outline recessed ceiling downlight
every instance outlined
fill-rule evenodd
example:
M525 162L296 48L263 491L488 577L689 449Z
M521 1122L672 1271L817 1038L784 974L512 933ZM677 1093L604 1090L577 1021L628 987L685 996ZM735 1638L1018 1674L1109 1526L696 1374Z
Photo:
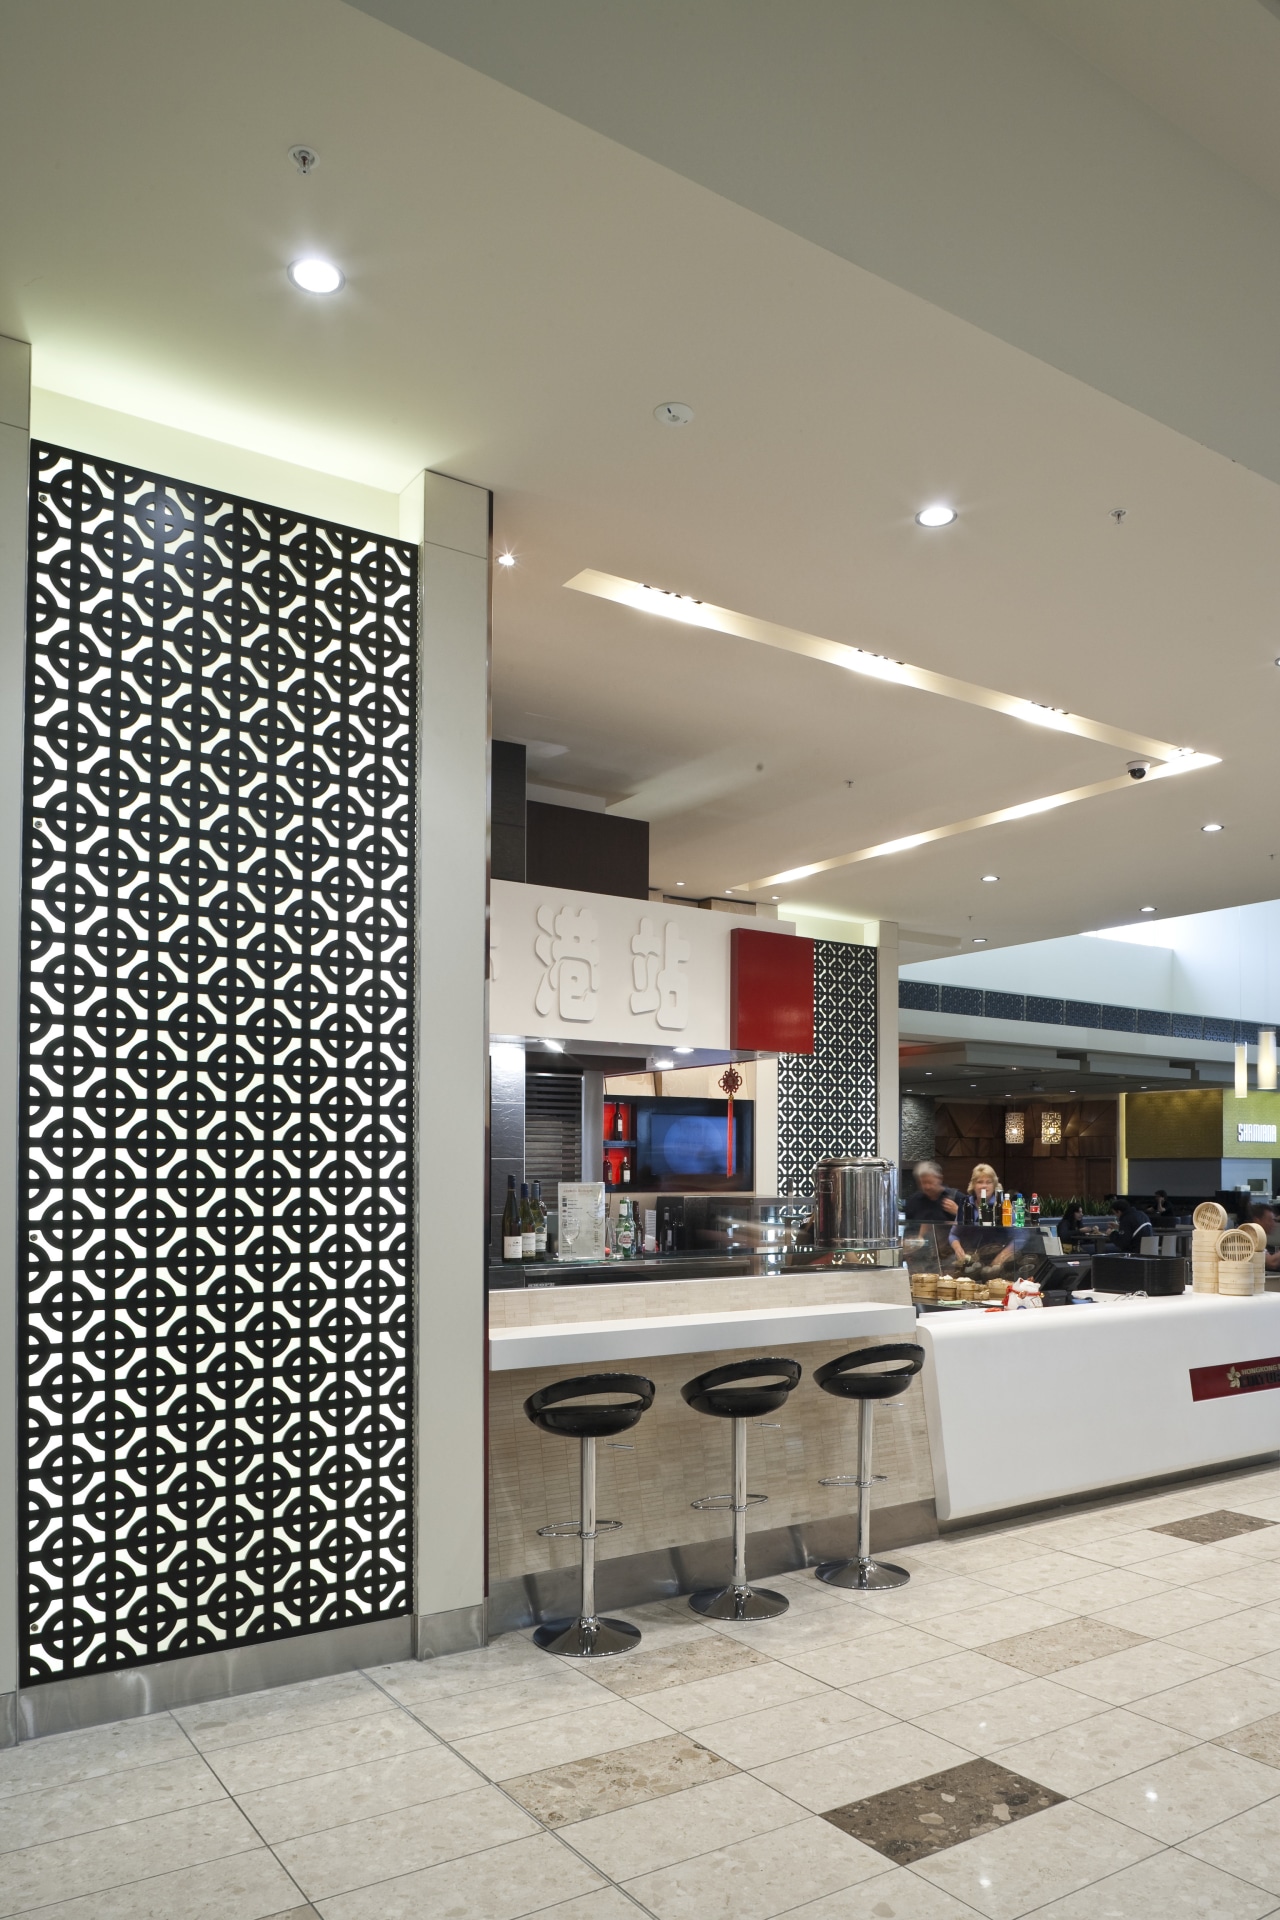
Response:
M915 515L917 523L924 528L940 528L951 524L957 517L956 509L944 503L938 502L926 506Z
M318 294L329 294L340 290L344 284L344 275L334 264L318 257L305 257L291 263L288 269L288 275L293 284L301 290Z
M497 564L502 567L508 569L516 566L516 558L514 554L509 551L503 551L498 554L497 559Z
M1157 910L1156 906L1152 905L1144 905L1138 910L1143 914L1155 914Z
M1219 833L1224 830L1221 823L1206 823L1201 830L1205 833Z

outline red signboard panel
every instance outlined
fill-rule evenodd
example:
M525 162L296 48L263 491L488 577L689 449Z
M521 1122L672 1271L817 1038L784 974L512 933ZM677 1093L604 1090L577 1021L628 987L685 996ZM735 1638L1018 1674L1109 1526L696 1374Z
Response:
M814 1008L815 944L811 939L736 927L731 931L730 1047L763 1052L813 1054L815 1050Z
M1223 1365L1190 1369L1190 1380L1193 1401L1235 1396L1244 1393L1280 1388L1280 1356Z

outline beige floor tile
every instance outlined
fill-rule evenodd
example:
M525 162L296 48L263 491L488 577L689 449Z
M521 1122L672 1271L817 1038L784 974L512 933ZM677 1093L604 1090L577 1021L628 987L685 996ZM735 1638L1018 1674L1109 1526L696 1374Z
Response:
M1047 1551L1012 1559L1005 1566L989 1567L979 1576L984 1582L1009 1593L1031 1593L1097 1574L1097 1567L1073 1553L1052 1549Z
M718 1753L737 1766L748 1770L890 1724L894 1717L868 1705L864 1699L840 1692L829 1691L776 1707L767 1708L691 1730L690 1736Z
M1127 1705L1146 1696L1221 1670L1226 1663L1164 1640L1155 1640L1059 1671L1055 1677L1059 1683L1114 1705Z
M438 1738L407 1713L394 1709L380 1714L217 1750L208 1756L208 1763L232 1794L242 1794L358 1765L368 1765L411 1750L439 1748Z
M1197 1625L1166 1637L1169 1645L1183 1647L1223 1663L1251 1661L1280 1650L1280 1608L1251 1608L1238 1611L1203 1625Z
M1087 1792L1081 1799L1092 1808L1168 1844L1175 1844L1276 1796L1277 1771L1213 1745L1200 1745L1172 1758L1138 1769L1121 1779Z
M1095 1616L1111 1623L1151 1637L1162 1637L1218 1620L1240 1609L1240 1603L1207 1593L1201 1589L1170 1587L1153 1599L1128 1602L1105 1610Z
M537 1823L496 1788L482 1786L442 1799L398 1809L275 1845L282 1864L313 1903L397 1876L536 1835Z
M606 1882L552 1834L542 1834L532 1837L323 1900L320 1909L322 1920L513 1920L585 1896L604 1895ZM583 1909L594 1920L594 1909Z
M1076 1722L1064 1728L1006 1746L1000 1750L1000 1764L1071 1798L1142 1767L1170 1757L1196 1743L1191 1736L1118 1707Z
M796 1908L787 1915L787 1920L974 1920L975 1909L907 1869L893 1869L864 1882Z
M1239 1571L1212 1577L1198 1585L1197 1591L1233 1601L1238 1606L1274 1606L1280 1603L1280 1560L1272 1558L1258 1561Z
M170 1714L161 1714L45 1737L0 1751L0 1797L89 1779L99 1775L191 1756L191 1744Z
M1040 1596L1052 1604L1060 1606L1074 1614L1098 1615L1116 1607L1132 1603L1152 1604L1168 1591L1166 1584L1156 1577L1130 1568L1093 1569L1083 1576L1046 1588Z
M989 1755L1010 1744L1053 1731L1090 1716L1096 1709L1086 1698L1050 1679L1027 1679L929 1713L914 1716L920 1726L940 1737L968 1748L971 1753Z
M1067 1801L1008 1827L918 1861L915 1871L969 1904L991 1920L1013 1920L1133 1864L1156 1849L1156 1842L1075 1802Z
M631 1899L618 1888L605 1886L602 1882L598 1890L538 1911L538 1920L641 1920L641 1911Z
M951 1614L931 1617L927 1623L928 1631L966 1648L977 1649L991 1642L1040 1627L1058 1624L1076 1616L1073 1612L1044 1600L1040 1595L1026 1596L1003 1595L989 1602Z
M1189 1543L1141 1529L1131 1533L1121 1532L1100 1535L1096 1538L1078 1541L1072 1551L1087 1560L1116 1567L1135 1566L1152 1572L1154 1577L1165 1579L1164 1571L1154 1564L1158 1561L1173 1562L1191 1549Z
M175 1710L173 1716L195 1745L206 1753L257 1739L270 1738L386 1711L386 1697L362 1674L357 1672L332 1676L294 1686L281 1687Z
M1182 1850L1262 1888L1280 1899L1280 1797L1262 1802L1200 1832L1184 1841Z
M628 1881L628 1889L660 1920L769 1920L804 1903L883 1873L885 1862L881 1855L820 1819L808 1819L749 1838Z
M961 1577L933 1581L882 1592L857 1595L857 1603L867 1611L893 1624L926 1624L933 1619L954 1617L1006 1599L998 1589L974 1579Z
M1230 1667L1141 1699L1135 1710L1152 1719L1181 1729L1201 1740L1210 1740L1280 1713L1280 1681L1243 1667Z
M269 1849L260 1848L148 1878L41 1907L38 1920L267 1920L318 1920L314 1909L300 1902L300 1893Z
M624 1881L756 1835L803 1820L804 1812L794 1802L749 1774L738 1773L729 1778L580 1822L560 1830L564 1840L613 1880Z
M516 1727L510 1727L457 1742L457 1751L491 1779L502 1780L664 1736L670 1731L670 1723L641 1710L632 1703L617 1700L601 1692L606 1704L574 1712L564 1712Z
M788 1665L773 1662L635 1697L633 1704L679 1730L739 1716L753 1710L780 1705L823 1693L825 1684Z
M1177 1850L1167 1850L1036 1911L1036 1920L1256 1920L1276 1910L1271 1895Z
M839 1741L828 1746L757 1768L756 1776L814 1813L821 1813L970 1760L972 1752L912 1724L901 1723Z
M450 1694L431 1702L407 1701L406 1705L427 1727L449 1742L537 1721L556 1714L599 1706L612 1696L578 1667L548 1658L544 1666L520 1680L496 1687Z
M955 1651L955 1643L919 1629L908 1627L891 1627L870 1641L846 1642L802 1653L784 1653L779 1656L784 1662L832 1686L854 1686L882 1674L945 1657Z
M0 1801L0 1853L224 1799L224 1788L202 1759L190 1753L187 1757L62 1786L45 1788Z
M642 1643L639 1650L620 1659L598 1662L592 1677L612 1693L629 1698L671 1688L768 1663L769 1654L723 1635L706 1631L651 1650Z
M786 1595L792 1608L808 1612L848 1607L851 1603L851 1596L847 1591L832 1587L818 1580L813 1568L804 1568L785 1575L770 1576L766 1584Z
M225 1800L50 1842L0 1856L0 1914L6 1915L84 1894L95 1893L151 1874L161 1874L259 1846L258 1837L234 1804Z
M1167 1585L1187 1586L1210 1582L1233 1574L1249 1571L1258 1564L1235 1551L1235 1543L1233 1539L1222 1545L1187 1545L1183 1552L1164 1557L1156 1566L1143 1566L1142 1571L1150 1573Z
M369 1763L238 1795L238 1804L269 1845L399 1809L473 1791L482 1784L471 1767L449 1750L439 1745L411 1750Z
M674 1735L503 1781L503 1790L546 1826L561 1826L726 1777L735 1772L734 1765L688 1735Z
M1264 1764L1280 1770L1280 1713L1248 1724L1236 1731L1219 1737L1216 1743Z
M789 1660L793 1656L839 1644L852 1644L878 1638L890 1629L884 1620L848 1605L829 1608L798 1609L767 1623L719 1623L717 1629L722 1636L744 1645L758 1647L772 1659Z
M486 1646L425 1661L412 1660L367 1669L368 1677L393 1698L406 1703L444 1698L449 1694L483 1690L490 1686L507 1685L545 1667L549 1659L526 1635L513 1633L500 1636Z
M949 1705L1019 1683L1018 1671L976 1652L960 1651L935 1660L860 1682L846 1690L899 1719L914 1719Z

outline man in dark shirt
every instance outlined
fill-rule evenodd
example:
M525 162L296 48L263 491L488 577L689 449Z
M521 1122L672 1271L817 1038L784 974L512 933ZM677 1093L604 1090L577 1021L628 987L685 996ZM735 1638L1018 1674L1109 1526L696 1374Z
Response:
M1153 1232L1149 1217L1124 1196L1116 1196L1112 1201L1110 1210L1117 1218L1116 1225L1105 1244L1113 1251L1123 1253L1137 1253L1140 1240Z
M936 1162L927 1160L917 1163L913 1170L918 1189L905 1201L903 1211L908 1225L933 1224L953 1224L958 1216L959 1204L958 1196L944 1185L941 1168Z

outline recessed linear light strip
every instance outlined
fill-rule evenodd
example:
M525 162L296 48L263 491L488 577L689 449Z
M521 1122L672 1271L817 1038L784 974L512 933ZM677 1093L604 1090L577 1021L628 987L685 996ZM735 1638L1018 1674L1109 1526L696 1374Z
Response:
M567 587L651 614L819 660L862 675L996 711L1034 725L1093 740L1158 761L1194 760L1197 765L1216 764L1210 756L1192 755L1192 751L999 691L919 668L849 644L831 640L592 569L585 569L565 583ZM1111 790L1106 784L1095 791Z
M939 826L863 849L807 864L740 884L733 892L748 892L792 882L868 860L903 853L929 843L995 825L1017 821L1108 793L1136 790L1136 782L1128 774L1007 807L955 823ZM1207 756L1183 756L1170 764L1153 766L1146 777L1149 781L1176 776L1216 762Z

